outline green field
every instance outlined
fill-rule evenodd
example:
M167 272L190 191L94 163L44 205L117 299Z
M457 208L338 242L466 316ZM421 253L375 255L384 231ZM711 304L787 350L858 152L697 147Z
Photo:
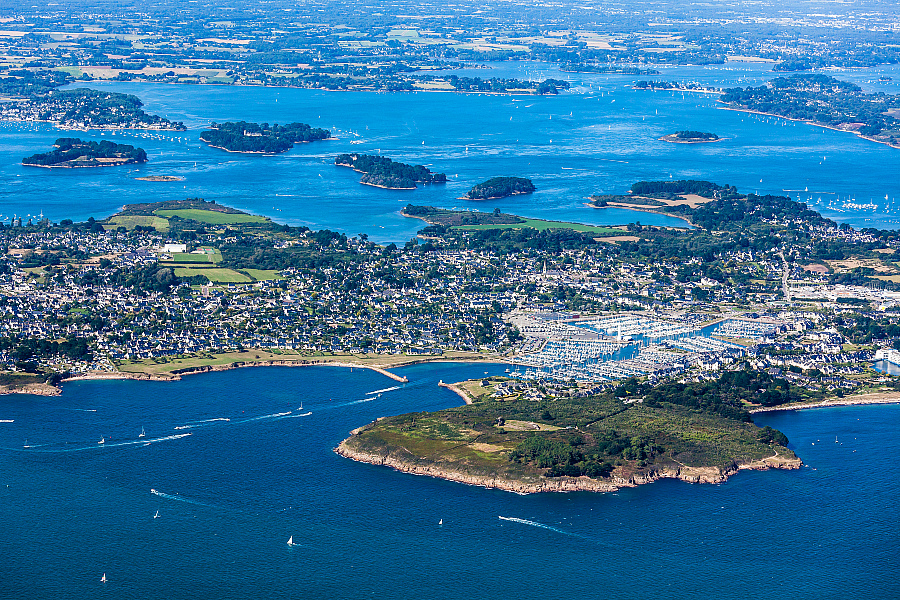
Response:
M522 218L524 222L507 224L491 224L473 225L455 226L454 229L473 230L502 229L514 228L512 229L532 228L541 231L552 229L568 229L580 232L589 233L593 233L601 235L627 235L627 232L617 228L587 225L575 223Z
M173 253L173 262L180 263L212 263L211 257L205 254L176 253Z
M130 230L134 229L136 226L151 227L155 228L157 231L164 232L168 230L169 224L167 219L156 216L130 215L120 215L109 218L109 222L116 227L123 226Z
M204 275L211 281L215 283L249 283L253 281L249 276L227 268L196 268L178 267L174 269L174 274L178 277L191 277L199 275Z
M251 269L241 269L241 272L246 274L258 281L278 280L283 278L277 270L269 270Z
M171 217L175 216L200 222L214 225L248 223L262 223L268 221L265 217L240 213L227 213L198 209L163 209L155 211L155 214L165 217Z

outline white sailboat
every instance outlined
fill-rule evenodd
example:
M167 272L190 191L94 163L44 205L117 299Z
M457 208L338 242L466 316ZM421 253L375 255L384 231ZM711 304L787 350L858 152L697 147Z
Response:
M104 444L105 444L105 437L104 437L97 443L101 445Z
M439 525L441 525L442 527L443 521L441 518L439 521Z
M153 519L159 518L159 511L157 510L153 518L155 518Z
M138 437L141 438L145 437L146 434L145 433L144 427L142 427L142 430Z
M287 540L287 545L290 546L296 545L293 542L293 538L291 535L288 541Z
M100 581L102 582L100 583L106 583L107 581L106 573L103 573L102 577Z

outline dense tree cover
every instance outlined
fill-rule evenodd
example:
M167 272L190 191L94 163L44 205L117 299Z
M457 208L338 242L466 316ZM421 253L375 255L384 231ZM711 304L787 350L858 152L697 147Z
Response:
M411 165L394 161L386 157L370 155L343 154L336 156L335 165L349 167L363 174L360 183L393 189L415 189L417 183L446 183L446 175L442 173L433 173L427 168L421 165Z
M476 185L467 192L466 197L471 200L492 199L506 197L512 195L531 193L537 190L530 179L518 177L494 177L484 182Z
M33 359L61 355L74 360L91 360L92 354L85 339L71 336L62 341L32 338L21 339L17 338L0 337L0 350L10 350L14 358L19 361L29 361Z
M714 413L730 419L745 421L751 420L744 403L748 402L765 406L775 406L801 400L801 388L792 385L784 379L776 378L764 372L744 370L724 372L719 379L695 383L667 383L651 388L645 384L639 384L634 380L628 380L615 390L615 394L621 397L644 394L643 401L647 406L658 406L664 403L675 404Z
M452 74L446 81L458 91L473 92L485 92L502 93L519 90L533 90L535 94L541 95L548 94L558 94L560 89L569 90L570 84L563 80L547 79L537 84L532 82L515 79L492 78L488 79L461 77Z
M56 90L39 100L39 106L46 106L46 119L50 116L51 109L62 107L65 111L58 121L64 124L71 124L79 126L104 127L114 126L118 127L151 126L179 130L186 130L182 122L173 122L159 116L147 114L142 108L143 102L134 95L83 88L67 90Z
M838 331L850 340L853 344L866 344L871 343L873 339L887 339L900 337L900 325L893 323L888 318L882 318L877 320L865 315L855 313L852 317L852 322L838 327Z
M167 294L181 282L172 269L167 267L160 267L156 265L149 265L129 270L117 269L109 278L109 284L132 288L137 291L146 293L155 292Z
M572 437L565 441L551 439L538 435L532 435L518 445L509 454L510 462L528 463L541 468L547 468L546 477L558 477L565 476L576 477L584 475L594 478L607 477L614 468L616 459L647 461L665 452L663 447L644 436L626 437L616 431L608 431L594 437L594 444L586 445L583 436Z
M554 95L558 94L560 89L567 90L570 88L570 84L566 81L557 79L546 79L539 84L535 91L536 95L543 95L547 94Z
M10 70L7 77L0 77L0 95L25 97L43 95L50 91L73 81L72 75L62 71L51 70L34 72L29 70Z
M242 269L249 268L265 270L281 270L289 268L310 269L326 268L343 262L362 260L361 255L346 253L347 243L346 235L328 230L321 230L310 233L314 246L299 245L281 249L273 248L271 242L261 238L246 236L239 237L235 242L221 246L223 261L219 264L224 267Z
M794 119L810 121L836 127L845 126L867 136L892 136L900 133L900 121L886 113L890 108L900 108L900 96L881 94L865 94L859 86L820 74L803 74L787 77L779 77L764 86L726 89L721 101L733 106Z
M672 135L676 138L686 140L718 140L719 136L713 133L690 130L681 130Z
M690 180L667 181L639 181L631 185L631 191L633 195L665 198L670 199L680 195L690 194L697 195L707 198L727 198L737 196L736 188L727 184L723 186L708 181ZM703 135L715 135L713 134L699 134Z
M80 166L102 166L110 163L97 159L119 159L115 164L119 165L148 162L145 150L126 144L119 144L105 140L100 142L84 141L78 138L58 138L55 143L56 148L50 152L36 154L22 159L23 164L46 166L73 164Z
M270 126L266 123L261 124L238 121L239 122L212 123L211 128L202 132L199 139L213 146L234 152L263 153L271 154L284 152L292 148L295 143L322 140L332 137L330 131L319 128L313 128L306 124L297 122L282 126L275 124Z
M724 197L700 205L693 209L686 205L667 207L666 211L673 214L685 216L696 225L708 230L725 230L738 231L761 223L765 220L802 220L810 224L835 226L833 222L824 218L817 212L808 208L807 204L794 201L788 197L770 195L758 196L752 193L744 197L737 196L727 192Z
M494 224L512 224L525 222L522 218L514 215L500 212L498 208L492 212L456 211L426 206L416 206L409 204L403 210L403 214L413 217L419 217L431 223L443 226L437 233L444 232L443 227L449 227L467 225Z
M560 66L560 70L564 72L583 73L610 74L621 74L638 76L651 75L658 75L660 72L654 69L644 69L632 66L603 63L605 64L589 63L566 63Z

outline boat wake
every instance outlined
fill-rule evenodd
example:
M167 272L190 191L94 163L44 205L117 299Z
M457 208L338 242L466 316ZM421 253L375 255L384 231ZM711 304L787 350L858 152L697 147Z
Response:
M365 395L373 395L391 391L397 390L401 388L401 386L397 385L399 386L395 386L369 392Z
M289 417L285 417L287 418L291 418L306 417L312 415L312 411L307 411L309 412L292 415Z
M377 399L377 397L369 397L358 400L336 404L326 407L322 408L336 408L354 405L362 403L370 402Z
M68 443L60 444L28 445L24 448L31 450L37 448L46 448L33 451L43 453L60 453L73 452L93 449L97 450L105 448L133 446L140 445L145 447L153 443L180 439L192 435L192 433L183 433L149 439L141 439L116 442L105 441L101 446L96 443L87 446L69 447Z
M217 422L228 422L232 419L228 418L213 418L209 419L194 421L189 421L188 424L176 426L173 428L176 430L181 430L194 428L208 426L213 424Z
M501 520L518 523L544 529L568 536L584 539L589 539L584 536L570 532L565 531L552 526L547 525L537 522L514 517L497 516Z
M248 418L243 420L239 421L239 423L243 423L252 422L263 420L273 420L279 418L285 417L291 415L292 411L286 411L288 412L277 413L255 417Z
M211 506L211 505L184 497L176 494L169 494L161 492L155 489L149 490L155 495L170 500L182 502L195 505L208 507L215 508Z

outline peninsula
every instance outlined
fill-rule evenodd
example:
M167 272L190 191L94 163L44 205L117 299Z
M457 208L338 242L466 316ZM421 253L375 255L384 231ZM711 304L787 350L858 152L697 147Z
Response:
M435 183L446 183L446 175L442 173L433 173L423 165L411 165L394 161L383 156L348 154L341 154L336 157L334 165L352 168L353 170L363 174L360 180L361 184L388 189L400 190L405 189L416 189L418 183L428 184Z
M78 138L58 138L54 144L55 149L49 152L36 154L22 159L22 164L29 166L35 166L53 168L68 168L117 166L147 162L147 156L145 150L129 145L119 144L104 140L100 142L84 141Z
M78 130L99 129L130 129L186 131L183 122L174 122L159 116L146 113L141 100L133 95L85 88L69 89L52 89L53 85L61 85L66 80L53 76L23 79L26 83L15 86L7 81L0 83L0 94L5 88L28 94L23 98L4 103L0 108L0 115L5 120L28 122L35 121L52 123L62 129Z
M807 122L811 124L854 133L864 138L900 148L900 121L897 117L900 112L900 96L881 93L870 94L865 92L857 85L820 74L804 74L776 78L764 86L726 89L720 100L732 109L771 115Z
M519 177L494 177L484 182L476 185L469 190L463 199L474 200L486 200L497 199L515 195L533 193L536 189L531 180Z
M691 482L720 483L741 469L799 468L801 462L788 447L785 435L769 427L760 428L752 423L745 407L763 389L778 393L791 385L760 372L740 371L724 374L719 380L696 383L665 383L654 387L631 379L604 393L589 395L531 387L527 383L500 376L468 381L448 386L467 400L464 406L439 411L387 417L353 431L338 447L335 452L358 461L394 467L401 471L522 493L549 491L612 491L669 477Z
M662 136L659 140L673 143L690 144L716 142L722 140L719 136L713 133L685 130Z
M200 140L213 147L231 152L267 154L275 154L284 152L292 148L295 143L308 142L329 139L331 135L330 131L297 122L282 126L275 124L270 126L266 123L261 124L238 121L239 122L212 123L210 129L201 132Z

